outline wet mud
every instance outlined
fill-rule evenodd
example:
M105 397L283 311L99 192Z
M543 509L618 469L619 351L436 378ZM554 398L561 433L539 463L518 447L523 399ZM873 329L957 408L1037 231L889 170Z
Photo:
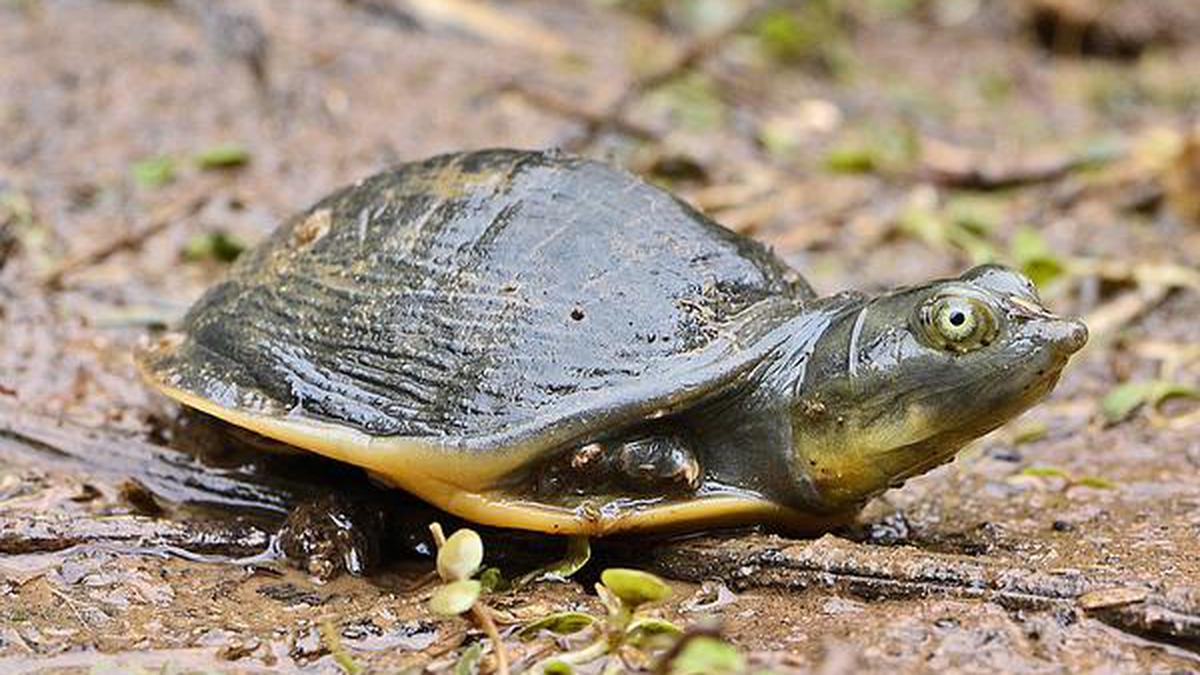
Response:
M172 324L243 248L332 190L398 162L471 147L559 147L618 162L670 188L720 222L766 241L822 293L915 284L993 258L1037 272L1048 306L1087 321L1093 337L1047 402L965 450L958 459L872 502L856 525L813 540L747 529L678 539L620 539L595 543L592 563L569 582L543 581L488 596L514 663L527 665L564 648L553 639L519 640L516 627L559 610L601 611L592 586L604 566L631 565L666 577L676 592L659 612L682 626L716 626L753 668L784 672L1200 672L1200 406L1191 392L1200 385L1200 224L1195 219L1199 41L1186 3L1150 2L1139 32L1064 13L1067 3L851 3L799 16L822 37L798 36L782 15L758 12L733 29L716 10L663 9L658 3L496 3L501 13L431 14L418 2L217 3L29 0L0 3L0 534L0 672L384 672L449 670L483 635L468 619L434 617L425 606L434 586L428 523L459 524L347 467L226 437L144 387L131 358L134 346ZM510 579L561 557L565 541L482 528L488 562Z

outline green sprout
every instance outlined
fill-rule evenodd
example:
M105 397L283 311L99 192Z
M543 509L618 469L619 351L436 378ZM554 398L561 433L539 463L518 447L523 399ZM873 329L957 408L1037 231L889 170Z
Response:
M689 638L681 645L666 671L672 675L714 675L743 672L745 668L745 659L734 647L720 639L709 635L697 634Z
M588 537L579 535L567 537L567 551L562 559L550 565L532 571L518 578L513 584L517 587L522 587L534 581L549 579L550 580L565 580L573 575L585 566L592 556Z
M1155 412L1164 401L1174 398L1200 399L1200 389L1185 384L1164 380L1140 380L1125 383L1111 390L1102 400L1100 404L1101 412L1107 424L1116 424L1129 418L1141 407Z
M198 234L188 240L181 252L184 259L190 262L197 262L209 260L224 263L233 262L248 247L241 239L222 230L216 230L209 232Z
M143 159L136 162L132 165L131 170L135 182L140 186L146 188L157 188L172 182L176 175L176 167L173 159L166 156L158 156Z
M896 226L900 233L918 240L935 249L955 249L961 252L975 264L989 263L998 257L989 240L989 236L999 217L995 204L978 199L957 198L938 206L936 193L925 191L914 192L913 197L898 215Z
M244 146L234 143L224 143L204 150L195 155L194 160L199 168L205 170L216 170L237 168L249 163L251 156L250 152Z
M1064 481L1064 489L1076 486L1082 486L1097 489L1115 489L1119 486L1112 481L1101 476L1091 475L1084 475L1076 476L1062 468L1051 466L1031 466L1023 469L1019 475L1040 478L1056 478Z
M1010 244L1010 256L1020 270L1039 287L1044 287L1064 274L1067 270L1064 262L1055 256L1050 245L1038 231L1029 227L1022 227L1014 234Z
M741 664L741 657L733 647L710 635L686 634L675 624L654 614L650 607L669 598L673 591L667 583L653 574L633 569L611 568L604 570L595 591L606 612L600 616L578 611L558 612L530 621L514 633L519 640L530 641L548 635L560 640L591 634L590 642L576 650L553 654L531 665L527 672L557 675L571 675L577 667L604 659L602 675L627 671L629 658L645 665L652 654L661 654L658 673L736 672L729 664ZM446 616L469 615L485 633L495 649L497 673L509 673L509 659L484 596L504 583L497 568L483 568L484 546L477 532L463 528L446 537L438 523L429 526L437 549L436 571L442 582L433 592L427 604L432 612ZM570 576L587 562L591 552L585 537L570 538L566 560L535 573L535 578ZM485 644L477 642L462 653L452 672L467 673L476 672Z
M484 585L481 581L473 578L481 569L484 552L481 538L474 530L460 529L447 538L439 523L432 523L430 530L438 550L436 563L438 575L444 583L435 590L428 601L431 612L446 616L464 615L469 613L486 634L491 642L496 656L496 672L501 675L509 673L508 656L489 608L482 600ZM478 659L481 647L474 652L474 660Z
M682 631L669 621L645 613L645 607L669 598L673 589L657 576L642 571L620 568L610 568L601 573L601 582L596 585L597 594L607 613L601 618L579 612L562 612L539 619L524 626L517 634L527 641L547 632L559 637L573 635L592 628L597 639L581 649L552 656L532 665L531 673L571 673L574 667L608 657L603 673L624 672L624 665L620 653L624 647L639 648L669 647L681 637Z

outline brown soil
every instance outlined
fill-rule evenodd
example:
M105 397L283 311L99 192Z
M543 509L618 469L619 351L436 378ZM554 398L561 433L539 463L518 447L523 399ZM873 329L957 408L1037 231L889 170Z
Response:
M801 25L823 25L816 39L751 27L705 39L716 3L679 3L693 12L636 2L498 2L481 15L465 0L438 15L427 2L311 0L303 3L166 1L14 0L0 3L0 666L3 672L276 671L447 669L481 633L464 619L436 619L427 610L429 560L420 555L425 512L401 505L413 535L378 550L368 576L322 579L259 553L286 509L342 484L370 491L360 476L331 479L328 466L289 465L287 478L231 502L229 485L256 477L194 465L157 475L156 446L194 442L199 430L175 425L177 411L140 384L129 354L136 341L179 315L226 267L220 256L194 253L218 232L252 245L283 218L331 190L396 162L469 147L562 145L648 173L727 224L769 241L822 291L883 288L959 271L984 251L1007 261L1067 268L1043 290L1056 310L1086 317L1094 337L1048 402L965 451L960 458L871 504L859 528L805 543L752 533L674 543L597 545L598 565L632 560L671 579L677 593L661 612L687 626L712 613L752 665L784 672L1200 672L1200 408L1185 395L1107 422L1100 402L1121 382L1158 379L1200 387L1200 233L1195 119L1200 109L1200 38L1188 0L1149 3L1170 26L1121 33L1138 47L1105 52L1057 41L1048 53L1025 12L998 4L954 1L811 3ZM553 611L600 606L588 582L540 583L490 600L507 627ZM554 556L560 544L488 534L488 557L516 571ZM702 582L719 577L737 599L709 612L684 611ZM192 157L225 143L242 145L249 159L238 167L202 169ZM506 639L518 664L556 647ZM157 181L140 161L173 157L173 179ZM1033 228L1050 251L1032 262L1019 243ZM199 494L215 494L223 509L181 508Z

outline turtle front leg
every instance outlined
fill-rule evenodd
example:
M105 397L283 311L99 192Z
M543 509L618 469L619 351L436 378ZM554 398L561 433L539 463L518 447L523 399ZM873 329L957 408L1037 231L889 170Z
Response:
M539 498L550 501L566 501L608 493L614 496L666 495L692 493L699 487L703 473L697 456L685 437L670 431L643 432L587 444L557 455L538 469L533 485Z
M623 441L610 449L614 457L614 467L627 486L639 492L692 491L699 486L701 474L700 466L695 454L682 438L675 435L656 435Z
M609 483L637 494L655 494L693 491L700 485L701 469L697 457L684 438L672 433L642 435L588 444L578 449L571 455L570 464L574 473L581 478Z

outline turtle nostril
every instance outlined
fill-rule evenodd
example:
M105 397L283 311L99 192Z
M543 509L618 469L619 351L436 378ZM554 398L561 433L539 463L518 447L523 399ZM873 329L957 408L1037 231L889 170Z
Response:
M1088 330L1085 324L1078 320L1068 320L1065 327L1064 336L1062 342L1064 347L1071 353L1078 351L1085 345L1088 339Z

